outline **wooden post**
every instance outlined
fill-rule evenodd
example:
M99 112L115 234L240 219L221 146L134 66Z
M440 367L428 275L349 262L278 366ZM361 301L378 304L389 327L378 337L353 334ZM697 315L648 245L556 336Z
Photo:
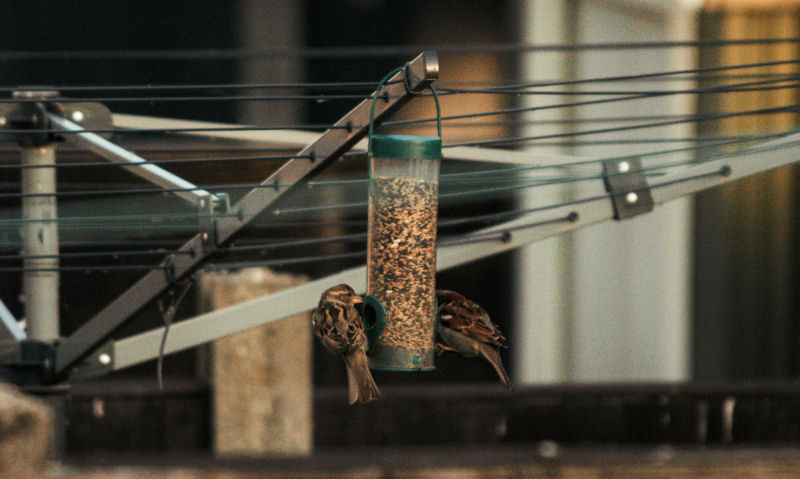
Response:
M210 349L208 369L213 390L213 447L216 454L224 456L260 456L274 454L309 454L313 445L312 399L312 346L310 314L305 313L216 341ZM200 286L201 310L217 309L239 303L304 282L305 278L253 268L233 274L208 274L201 277Z

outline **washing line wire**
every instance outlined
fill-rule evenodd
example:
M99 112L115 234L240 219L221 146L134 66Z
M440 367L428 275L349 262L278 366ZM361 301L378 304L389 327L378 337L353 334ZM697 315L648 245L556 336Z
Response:
M87 228L93 226L105 229L124 226L115 223L122 221L132 222L133 225L140 226L137 221L151 221L160 220L165 221L164 225L172 227L194 227L197 223L188 223L183 225L174 221L182 219L196 219L202 214L196 213L182 215L178 214L154 215L139 215L100 217L96 216L45 220L34 220L20 219L0 221L7 226L18 225L33 221L56 221L67 225L74 224L79 228ZM477 196L504 191L512 191L533 187L603 178L605 174L595 174L579 176L565 176L545 179L515 178L513 184L452 192L440 194L441 198L454 198L469 195ZM339 210L355 207L364 208L368 205L364 202L293 208L273 211L273 214L302 213L325 210ZM641 168L641 172L650 175L671 168L698 164L708 160L679 160ZM444 226L472 221L470 217L463 219L457 219L454 223L444 219L440 224ZM130 253L131 255L144 254L140 251ZM467 172L456 174L460 176L472 174ZM535 169L542 167L532 166L526 168ZM710 159L715 159L719 156L711 156ZM747 151L759 150L755 148ZM271 226L269 225L254 225L258 226ZM288 242L282 246L289 246ZM295 222L293 226L299 226Z
M205 267L209 269L234 269L259 266L276 266L314 262L329 260L339 260L355 258L366 256L366 251L356 251L336 254L295 257L225 263L211 263ZM49 271L72 272L76 271L83 272L93 271L108 272L118 270L151 270L166 269L161 265L97 265L75 266L41 267L0 267L0 272L45 272ZM511 216L517 216L595 201L611 197L611 193L601 195L577 199L539 207L515 211ZM718 171L710 172L650 185L651 189L677 184L711 176L725 175L729 172L726 168L722 168ZM470 237L470 233L454 236L452 241L488 241L503 240L504 231L501 227L497 232L492 232L500 236L496 237L481 234ZM572 213L564 218L557 218L550 221L530 223L527 227L533 227L561 220L573 221L578 218ZM521 225L507 230L518 230L527 226ZM495 213L494 218L500 217Z
M301 89L376 88L378 81L362 81L360 82L306 82L229 84L188 84L104 85L64 85L48 87L50 89L61 92L108 91L128 90L135 91L195 90L266 89ZM669 77L724 72L734 70L791 65L800 63L798 59L766 61L688 69L673 70L603 77L595 77L571 80L539 80L521 84L497 85L488 88L501 90L548 86L565 86L589 83L639 81L651 79L664 80ZM714 81L747 78L773 78L787 73L753 73L736 75L679 78L676 80ZM41 86L0 86L0 92L10 93L16 91L41 89ZM463 83L450 81L443 82L439 80L440 90L454 88L447 85ZM399 81L386 83L390 85Z
M48 50L42 51L8 50L0 51L0 60L7 61L57 60L66 61L111 60L150 60L191 61L235 60L283 57L314 59L365 58L408 56L425 51L434 51L441 55L471 55L476 53L527 54L542 52L553 52L619 50L643 50L705 47L712 48L789 44L800 44L800 38L792 37L773 38L661 41L573 43L567 44L489 43L337 46L292 48L288 47L256 48L153 49L121 50Z
M16 198L50 196L68 197L137 194L161 194L176 191L189 191L193 189L234 190L246 190L258 188L288 188L293 185L250 183L243 184L222 184L197 186L193 188L126 188L68 191L62 191L54 193L0 193L0 198ZM479 175L483 177L494 174L506 175L545 168L550 169L577 168L614 158L605 158L601 159L593 159L582 162L573 162L546 166L528 165L475 172L466 172L445 174L441 177L446 184L450 179L464 178L475 175ZM719 144L704 145L654 152L636 156L645 157L653 157L666 154L704 149L712 147L729 146L735 143L726 141ZM203 217L204 213L181 214L176 215L134 215L127 219L170 220L185 218L198 219ZM278 210L276 214L285 214L290 212L330 210L340 207L348 208L362 206L362 202L343 205L329 205L321 207L289 208ZM308 183L305 187L312 187L350 185L366 185L366 180L360 179L315 182ZM62 218L50 220L46 219L38 221L80 222L81 218L72 219ZM768 139L782 136L788 133L758 136L759 139ZM0 224L12 222L17 222L25 220L0 220ZM563 181L564 176L551 181ZM518 181L518 180L509 176L509 180ZM123 219L118 216L112 219L119 220ZM746 141L751 141L753 137L748 137Z
M94 102L117 103L195 102L224 101L272 102L277 101L307 101L320 102L350 100L364 101L373 98L372 94L317 94L313 95L227 95L205 96L183 96L75 97L62 97L48 98L46 102L63 103L75 103ZM536 90L529 86L521 89L510 89L502 87L489 89L459 89L451 88L443 90L441 95L445 96L465 94L497 94L526 95L556 95L560 96L587 95L607 96L614 95L626 96L638 94L652 96L659 96L681 94L707 93L709 87L672 90L638 90L634 91L616 90L593 91L589 90ZM796 85L770 87L765 85L797 80L798 74L787 74L782 77L736 84L715 86L714 91L719 93L757 91L796 87ZM42 98L0 98L0 103L42 103ZM580 80L571 82L563 82L564 85L579 84Z

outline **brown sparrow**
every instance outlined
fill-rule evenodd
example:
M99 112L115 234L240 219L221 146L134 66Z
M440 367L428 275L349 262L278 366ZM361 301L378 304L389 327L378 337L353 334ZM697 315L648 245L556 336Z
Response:
M493 366L502 382L509 390L513 389L511 381L503 365L499 351L500 347L507 348L507 342L505 337L499 329L491 320L487 312L478 304L453 291L443 290L437 290L439 326L438 333L445 344L438 344L440 356L444 351L455 351L467 357L481 356Z
M357 402L364 403L380 398L381 394L368 367L366 352L367 340L362 319L354 305L363 301L349 285L341 284L330 288L323 293L316 309L312 312L312 323L315 334L330 353L341 356L344 361L347 372L350 404Z

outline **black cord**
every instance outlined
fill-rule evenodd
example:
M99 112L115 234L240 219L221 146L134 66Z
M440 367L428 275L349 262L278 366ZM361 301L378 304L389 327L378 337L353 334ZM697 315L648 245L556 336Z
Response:
M707 75L707 73L723 72L732 70L797 64L800 60L780 60L774 61L668 71L642 74L572 80L542 80L521 84L506 85L495 82L477 82L439 81L439 90L457 88L452 85L483 85L491 89L508 89L534 87L572 85L585 83L606 82L619 82L649 80L664 81L722 81L761 78L773 78L785 75L785 73L760 73ZM327 90L344 89L375 89L379 82L371 81L359 82L315 82L271 83L176 84L151 84L143 85L137 84L115 85L54 85L47 88L60 92L144 91L193 90L230 90L253 89L323 89ZM1 86L0 92L7 93L18 91L41 89L40 86L33 85ZM393 84L399 82L388 82L385 84ZM680 78L670 78L674 76L680 76Z
M373 97L368 94L355 95L337 94L317 94L313 95L236 95L192 96L92 97L58 97L47 100L56 103L73 103L96 102L114 103L203 102L233 101L238 102L264 102L307 101L320 102L350 100L363 101ZM639 90L635 91L613 90L594 91L590 90L558 91L534 90L527 87L523 89L496 88L490 89L465 89L451 88L443 89L438 93L442 96L461 94L496 94L525 95L632 95L636 94L663 95L703 93L704 89L666 90ZM796 87L796 85L753 88L729 86L718 86L720 92L762 91L773 89ZM0 103L42 103L41 98L0 98ZM761 84L792 81L797 79L798 75L787 75L781 78L752 82L756 84ZM400 97L384 96L388 99ZM81 133L79 131L63 133ZM274 127L273 129L281 129L281 127Z
M442 94L500 94L518 96L605 96L620 95L625 96L643 94L655 96L703 93L709 93L706 88L688 88L690 89L670 90L575 90L562 91L554 90L511 90L485 91L481 89L469 89L445 90ZM786 85L726 87L722 86L712 93L761 92L787 89L792 89L800 87L800 82ZM799 80L800 75L791 75L781 79L765 80L752 83L782 83Z
M765 62L761 62L690 69L674 70L636 74L569 80L540 81L514 85L501 85L483 89L488 91L501 90L516 90L539 87L562 86L571 86L590 83L634 81L649 79L655 79L662 80L666 77L712 73L743 69L759 68L800 64L800 59L790 59ZM784 73L773 73L755 76L749 75L743 78L767 78L772 79L795 75ZM440 90L453 90L450 88L441 86ZM694 80L705 80L701 77Z
M315 262L325 260L339 260L365 256L365 251L359 251L326 255L321 255L241 262L213 263L208 265L208 269L232 269L257 266L279 266ZM537 207L482 215L469 218L469 222L480 222L489 223L528 214L610 198L612 194L604 194L596 196L589 197ZM80 271L122 269L166 269L162 266L150 267L143 265L122 265L126 268L107 266L61 267L48 268L0 267L0 272L55 271ZM691 176L665 182L652 184L648 188L654 189L713 176L727 176L730 171L728 167L724 167L716 171ZM447 241L474 241L481 240L481 235L472 235L466 234L447 237ZM574 217L572 213L565 218L559 218L542 222L531 223L528 227L566 220L574 221ZM483 240L494 241L498 239L491 235ZM507 229L509 231L526 227L524 225ZM780 145L772 148L782 148L788 145ZM492 233L504 233L504 229ZM449 222L450 226L457 222ZM162 347L165 340L162 339Z
M21 169L44 168L65 168L88 167L113 167L151 165L192 164L237 162L270 161L277 161L297 159L311 159L310 155L301 155L278 155L256 156L185 158L179 159L149 160L136 163L116 163L107 161L77 162L32 165L18 164L0 164L0 169Z
M448 144L447 147L464 146L491 146L515 144L544 139L562 138L566 137L609 133L639 129L650 128L696 122L701 122L745 116L781 113L791 113L800 111L800 103L778 107L734 112L695 115L685 119L677 119L641 124L591 130L585 130L544 135L513 138L507 138L461 142Z
M464 44L382 45L327 47L230 49L224 48L158 50L72 50L44 51L0 51L0 60L7 61L55 60L66 61L105 60L136 60L205 61L250 59L284 57L314 59L393 57L401 56L406 57L424 51L435 51L440 54L455 55L468 55L478 53L522 54L540 52L659 49L710 47L750 46L800 43L799 38L770 38L765 39L708 40L686 41L607 42L572 44L483 43Z
M81 98L71 97L64 97L48 98L47 102L64 103L72 103L95 102L119 103L142 102L148 103L161 102L235 101L312 101L316 102L323 101L346 100L366 100L371 97L367 94L360 95L340 94L321 94L317 95L236 95L214 96L159 96L137 97L85 97ZM37 98L0 98L0 103L41 103L43 99Z
M683 93L679 92L655 94L636 94L628 96L578 101L526 107L520 107L501 109L485 112L479 112L445 116L441 117L442 121L448 121L458 119L471 119L489 116L540 111L555 109L572 108L582 106L587 106L639 100L655 98ZM727 89L736 87L737 88L741 87L772 83L772 81L759 81L742 83L726 86L718 86L692 89L691 93L728 93ZM437 121L437 118L426 118L422 119L414 119L395 122L395 124L406 124L423 123Z
M185 283L178 283L175 286L180 288L178 295L170 298L170 304L166 309L162 300L158 300L158 307L164 322L164 331L159 348L159 355L157 361L157 378L160 392L164 390L163 383L163 362L165 354L165 346L169 330L175 315L189 290L194 283L194 278L190 277ZM174 290L170 290L169 295L174 296Z
M123 85L60 85L47 88L55 91L64 92L126 91L153 91L176 90L227 90L250 89L348 89L376 88L378 83L373 81L365 81L361 82L305 82L283 83L259 83L237 84L230 83L220 84L173 84ZM31 89L38 89L42 87L26 86L17 86L13 87L0 87L0 92L12 92ZM387 82L387 84L393 84L398 82Z

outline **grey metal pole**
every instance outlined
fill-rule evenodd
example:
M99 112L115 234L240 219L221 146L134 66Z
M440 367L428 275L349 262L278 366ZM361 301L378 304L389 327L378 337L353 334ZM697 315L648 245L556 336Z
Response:
M23 252L24 258L23 288L26 310L27 333L29 339L43 341L53 341L59 337L59 252L57 214L56 185L56 167L41 167L40 165L55 165L55 143L22 148L21 161L23 167L21 175L22 191L22 215L25 221L23 228Z

